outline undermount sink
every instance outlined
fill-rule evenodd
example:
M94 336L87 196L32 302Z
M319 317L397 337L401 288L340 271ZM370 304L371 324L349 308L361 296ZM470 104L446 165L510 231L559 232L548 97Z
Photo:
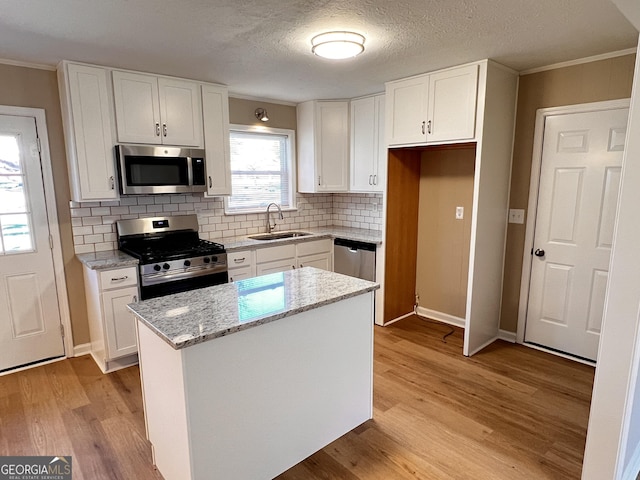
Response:
M253 235L247 237L254 240L271 240L291 238L300 237L311 235L312 234L308 232L296 231L285 231L281 232L277 232L261 234Z

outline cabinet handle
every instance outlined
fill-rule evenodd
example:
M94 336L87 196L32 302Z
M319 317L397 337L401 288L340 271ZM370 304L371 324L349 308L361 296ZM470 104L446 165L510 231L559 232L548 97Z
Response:
M135 295L133 297L133 302L136 303L138 302L138 297L139 296Z
M229 277L230 284L231 283L233 283L234 282L233 277Z
M320 187L321 183L321 176L318 176L318 184Z
M373 175L373 185L377 185L377 175Z
M300 268L304 268L304 266L301 262L300 267Z
M428 134L431 134L432 132L431 130L432 122L430 119L427 123L427 130Z
M238 258L234 259L234 262L237 263L241 263L245 261L246 257L242 257L244 258Z
M111 280L112 282L123 281L129 278L127 277L129 276L122 276L124 277L111 278Z
M369 175L369 185L373 185L373 175Z
M114 176L110 176L109 180L110 184L110 189L113 190L115 189L115 181Z
M157 121L155 124L155 126L156 136L160 137L160 125Z
M425 134L425 121L422 121L422 125L421 128L422 134Z
M296 266L294 265L292 265L292 269L296 269Z
M209 188L212 188L212 177L210 176L208 176Z
M166 137L167 137L167 127L166 123L163 123L163 136Z

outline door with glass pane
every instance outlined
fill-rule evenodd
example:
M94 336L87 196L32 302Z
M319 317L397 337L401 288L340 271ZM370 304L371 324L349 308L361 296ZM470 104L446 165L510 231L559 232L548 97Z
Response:
M64 355L59 308L58 304L40 159L37 143L35 118L0 115L0 371Z

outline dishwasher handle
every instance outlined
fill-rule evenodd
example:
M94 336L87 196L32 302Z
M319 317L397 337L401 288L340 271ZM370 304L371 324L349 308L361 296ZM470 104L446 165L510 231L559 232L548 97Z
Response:
M376 245L372 243L356 241L339 238L334 239L334 246L340 246L347 247L351 252L355 252L359 250L373 251L374 253L376 250Z

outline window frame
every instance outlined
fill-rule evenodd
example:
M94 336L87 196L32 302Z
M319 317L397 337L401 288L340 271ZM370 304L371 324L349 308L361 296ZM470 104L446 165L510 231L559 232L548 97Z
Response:
M297 211L297 171L295 130L291 129L284 129L258 125L229 124L229 136L234 132L251 133L273 135L284 136L288 154L289 170L289 178L291 194L291 205L286 207L282 207L282 211ZM229 210L229 200L233 194L233 172L230 164L231 176L232 178L231 183L232 195L224 197L224 215L241 215L261 213L265 213L265 207L253 207L248 209L236 210Z

